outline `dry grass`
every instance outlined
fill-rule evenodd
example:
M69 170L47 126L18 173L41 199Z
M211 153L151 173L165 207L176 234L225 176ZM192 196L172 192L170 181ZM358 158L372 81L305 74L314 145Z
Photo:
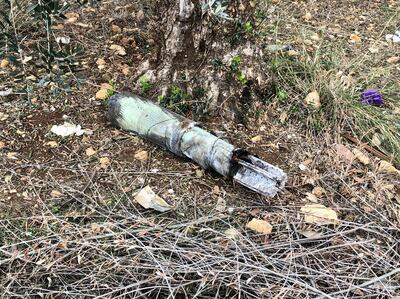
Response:
M254 298L278 296L288 298L311 297L331 298L340 297L381 298L396 294L399 289L398 282L400 278L398 232L392 223L384 220L379 222L360 213L363 223L344 222L337 228L324 228L316 238L305 238L299 232L302 224L293 208L284 206L269 209L271 219L275 219L274 232L270 237L256 237L243 230L237 216L212 215L192 221L178 222L172 218L142 219L131 214L124 218L118 218L111 214L103 221L83 224L88 217L94 220L94 215L78 215L73 222L64 217L46 216L1 221L3 234L15 236L0 248L3 255L0 265L3 274L2 284L4 297L25 298L40 294L45 297L90 298L188 297L193 298L237 297ZM222 231L232 226L239 231L237 239L229 239ZM32 225L41 227L39 231L32 233ZM21 230L21 221L26 225L27 230Z
M352 3L342 3L335 1L328 3L313 3L309 9L306 3L294 2L288 5L285 0L280 2L275 9L281 13L271 15L272 23L264 23L260 30L265 33L270 43L284 43L292 45L297 51L296 57L285 54L272 55L269 59L277 79L278 99L291 117L302 123L315 134L328 131L338 133L349 131L361 140L391 156L395 163L400 164L400 148L399 113L398 109L400 98L398 92L400 85L397 79L400 75L398 65L388 63L387 58L398 55L399 45L385 41L385 35L398 30L398 21L400 14L400 8L397 3L389 1L383 4L371 3L364 5L359 1ZM386 104L382 107L365 106L360 103L360 96L363 91L371 88L380 90ZM317 90L321 96L322 108L317 110L304 108L303 100L310 91ZM350 36L356 32L361 38L361 43L351 43ZM310 21L304 21L305 12L312 12ZM372 143L373 136L380 138L380 144ZM271 33L275 33L275 38L271 39ZM290 18L289 11L293 12Z

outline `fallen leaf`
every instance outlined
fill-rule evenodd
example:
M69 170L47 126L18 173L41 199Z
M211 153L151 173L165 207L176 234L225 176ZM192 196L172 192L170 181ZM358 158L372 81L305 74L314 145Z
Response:
M262 140L262 136L260 135L256 135L258 136L255 136L251 138L251 142L256 143L261 141Z
M56 37L56 41L57 43L68 44L70 43L70 37L63 36L61 37Z
M22 61L23 64L25 64L32 60L34 58L31 56L26 56Z
M320 204L307 204L301 208L301 211L305 214L304 218L305 222L309 223L313 223L318 225L333 224L337 224L338 222L338 218L337 214L333 209L325 207L324 205Z
M113 24L112 27L112 32L117 33L123 32L122 31L122 29L118 26Z
M203 177L204 173L205 172L201 169L196 169L196 177L200 178Z
M139 151L135 153L134 158L140 161L144 161L148 160L149 154L148 156L148 151L142 150L143 151Z
M239 231L234 228L230 228L226 230L225 229L224 233L227 238L233 239L237 239L239 235Z
M4 121L8 119L9 115L2 112L0 112L0 121Z
M90 228L92 233L96 234L100 233L104 231L105 228L106 230L106 225L105 225L98 223L92 223L90 226Z
M379 53L379 48L375 48L371 47L367 49L373 54Z
M224 212L226 209L226 202L223 198L219 197L218 198L217 203L215 209L219 212Z
M75 17L70 17L72 18L69 18L64 22L70 24L74 23L79 19Z
M37 77L33 75L29 75L31 76L27 76L26 79L27 80L32 81L36 81L37 79Z
M87 24L79 22L74 24L74 25L84 28L92 28L92 25L91 24Z
M388 64L389 63L394 64L400 62L400 56L394 56L387 59Z
M76 125L66 122L65 121L63 125L53 125L51 129L51 132L59 136L65 137L76 134L74 135L80 136L84 134L85 132L86 131L82 130L80 125Z
M310 165L313 161L313 159L307 159L303 161L302 164L306 166Z
M95 98L100 100L104 100L108 98L108 93L107 89L100 89L100 90L96 92Z
M337 155L341 158L349 162L352 162L354 159L354 155L345 145L341 144L337 144L335 145L336 149Z
M21 130L17 129L16 134L21 135L19 136L25 137L26 136L26 132L25 132Z
M307 12L303 17L304 20L308 22L309 21L313 18L310 12Z
M125 48L119 45L114 44L110 46L110 49L114 51L115 53L119 55L124 56L126 55L126 51Z
M106 62L103 58L99 58L96 60L96 64L98 65L102 65L106 64Z
M62 194L60 191L56 190L52 190L51 192L51 196L57 198L55 197L59 197L63 195Z
M99 160L100 166L101 168L106 169L111 163L110 164L110 159L107 157L101 157Z
M9 65L9 61L6 59L2 59L0 62L0 68L5 68Z
M310 37L311 40L315 41L319 41L320 39L319 35L317 34L319 33L313 33Z
M304 171L308 169L308 167L302 163L301 162L298 166L301 171Z
M361 43L361 37L356 34L351 34L350 37L350 41L354 43Z
M306 106L310 106L314 108L319 109L321 106L320 97L318 92L317 91L313 91L308 94L304 100L304 102Z
M75 12L68 12L64 14L66 18L70 18L74 17L78 18L79 16L79 14Z
M55 141L50 141L45 144L52 148L54 148L58 146L58 143Z
M51 29L56 30L63 30L64 29L64 25L60 23L60 24L55 25L51 26Z
M400 174L400 171L395 168L392 164L386 161L382 160L379 164L378 171L391 174Z
M320 198L321 197L323 193L323 189L321 187L317 186L318 187L314 187L312 191L312 195L313 194L318 198Z
M254 218L248 223L247 222L246 228L250 229L261 234L270 234L272 231L272 225L268 222L267 221Z
M102 58L100 58L96 60L96 63L99 70L100 68L100 70L105 68L106 66L106 61Z
M86 149L86 155L90 157L91 156L95 155L96 154L96 150L95 150L91 147L90 147Z
M292 50L287 51L287 55L290 56L297 56L301 54L297 51L295 50L290 49Z
M385 37L385 38L388 42L399 43L400 43L400 31L396 31L395 34L387 34Z
M376 133L375 133L372 138L371 141L372 145L377 146L375 147L379 147L381 144L381 140L380 136Z
M73 23L77 21L79 17L79 14L75 12L69 12L65 14L65 17L68 19L64 22L69 23Z
M353 151L352 151L354 155L362 164L366 165L370 164L370 161L368 157L359 150L357 149L353 149Z
M317 232L312 230L299 230L298 232L307 238L317 238L322 236L323 234L321 232Z
M212 193L217 194L219 194L221 192L219 186L217 185L215 185L212 190Z
M113 89L112 85L111 85L108 83L102 83L100 87L100 89L111 90Z
M308 193L310 192L306 193L307 197L306 195L306 200L310 202L317 203L318 201L318 200L317 196L312 193Z
M1 141L0 142L0 150L4 148L5 146L5 142Z
M134 200L140 204L140 205L146 209L153 209L158 211L163 212L170 210L172 208L164 199L159 196L152 190L150 186L146 186L135 196Z
M17 156L16 158L17 152L8 152L7 154L7 158L10 159L14 160L18 160Z
M9 88L3 91L0 91L0 96L4 96L4 97L9 95L12 94L13 90L12 88Z
M130 74L130 70L129 66L125 65L124 65L122 69L122 73L127 76L128 75Z
M283 114L282 112L279 118L280 122L283 124L285 123L288 117L288 116L287 112L283 112Z

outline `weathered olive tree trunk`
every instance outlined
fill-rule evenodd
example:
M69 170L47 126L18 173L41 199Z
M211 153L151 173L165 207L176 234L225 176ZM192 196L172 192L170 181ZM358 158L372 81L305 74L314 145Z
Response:
M249 107L256 103L252 96L262 95L270 82L262 55L262 50L251 39L251 34L246 35L244 25L253 17L255 8L247 1L238 0L224 1L224 18L214 14L214 10L209 7L203 10L205 2L210 0L177 0L171 1L163 0L154 6L159 8L159 16L153 28L159 38L157 43L158 51L156 63L150 64L150 68L138 67L141 72L137 76L146 75L159 85L158 95L167 95L169 86L176 83L185 93L190 95L190 107L191 115L195 118L202 113L209 116L221 116L230 121L238 121L244 123L245 116L250 111ZM240 63L235 70L231 66L235 57L239 57ZM195 90L200 90L204 93L199 99L192 96ZM239 40L231 41L239 35Z

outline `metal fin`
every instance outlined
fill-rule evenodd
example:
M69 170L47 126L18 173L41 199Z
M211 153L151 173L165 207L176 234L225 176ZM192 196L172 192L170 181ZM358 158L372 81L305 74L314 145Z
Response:
M285 184L287 180L287 175L281 169L251 155L246 156L246 161L239 159L237 160L238 166L239 166L236 173L233 177L234 180L250 189L263 195L269 196L273 197Z

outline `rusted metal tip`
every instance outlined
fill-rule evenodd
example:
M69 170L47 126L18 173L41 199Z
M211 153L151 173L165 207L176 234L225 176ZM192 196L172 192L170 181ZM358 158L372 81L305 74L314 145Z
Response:
M233 152L232 159L232 175L234 180L252 190L263 195L273 197L283 188L287 180L287 176L281 169L262 160L250 154L244 150L238 149Z
M120 94L116 94L112 96L111 96L108 101L108 108L107 117L108 119L114 126L119 127L118 120L118 118L122 117L121 112L121 105L119 101L119 99L121 96Z

